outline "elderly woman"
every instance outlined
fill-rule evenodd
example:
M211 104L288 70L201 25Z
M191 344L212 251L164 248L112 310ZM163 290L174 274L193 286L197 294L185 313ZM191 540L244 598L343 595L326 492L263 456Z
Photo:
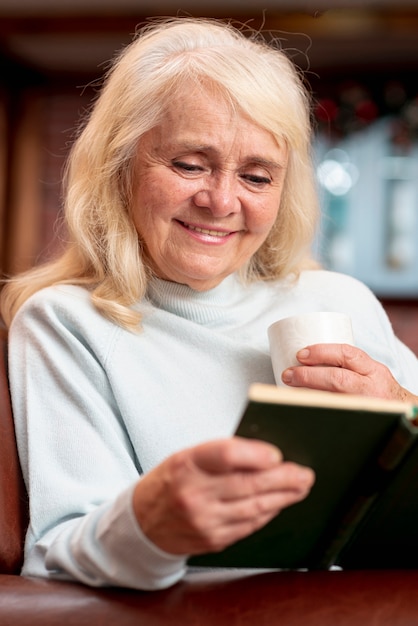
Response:
M116 61L70 156L66 178L66 217L70 241L61 258L10 281L2 293L2 314L9 327L10 379L19 450L30 499L30 519L23 572L28 575L73 579L92 585L118 585L151 590L173 584L184 575L188 555L219 550L262 526L282 509L305 497L314 481L312 470L282 460L280 452L268 444L232 437L246 401L247 390L251 382L274 383L267 334L268 325L284 316L314 310L340 310L351 315L357 347L342 345L313 345L298 366L282 374L290 385L395 398L413 398L418 391L418 360L394 335L384 311L366 287L351 278L315 269L308 256L316 224L317 206L310 156L309 100L300 77L282 51L216 21L187 19L165 20L146 27Z

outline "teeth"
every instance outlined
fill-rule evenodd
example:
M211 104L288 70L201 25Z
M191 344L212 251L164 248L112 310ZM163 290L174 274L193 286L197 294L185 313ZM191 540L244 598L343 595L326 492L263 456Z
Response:
M187 225L188 228L196 232L213 236L222 237L226 236L230 233L227 232L212 230L196 227L191 225Z

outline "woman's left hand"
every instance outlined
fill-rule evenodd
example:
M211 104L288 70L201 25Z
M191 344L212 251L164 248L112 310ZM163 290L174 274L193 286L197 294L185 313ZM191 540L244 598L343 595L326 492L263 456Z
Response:
M388 368L384 365L374 360L359 348L346 344L316 344L299 351L297 355L300 365L286 369L282 375L282 380L288 385L344 393L349 393L391 399L417 402L418 398L405 389L396 381Z

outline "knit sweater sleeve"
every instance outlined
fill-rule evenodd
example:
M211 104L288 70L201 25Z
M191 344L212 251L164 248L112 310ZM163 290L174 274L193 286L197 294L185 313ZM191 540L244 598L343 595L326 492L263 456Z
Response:
M185 570L185 557L165 553L147 539L141 531L133 512L132 495L135 484L140 478L140 467L106 375L106 360L111 353L111 346L117 335L118 329L95 313L80 289L72 292L73 307L60 306L59 289L52 299L36 295L20 310L10 330L9 341L9 373L19 453L30 500L30 520L25 549L24 574L76 580L94 586L116 585L140 589L155 589L169 586L181 578ZM82 318L85 328L91 328L92 342L88 332L81 332L79 322Z

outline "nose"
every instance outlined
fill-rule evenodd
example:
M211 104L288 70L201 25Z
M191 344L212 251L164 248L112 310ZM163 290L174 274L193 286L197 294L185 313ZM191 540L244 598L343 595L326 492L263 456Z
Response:
M201 189L196 192L193 199L196 206L208 209L215 217L224 217L241 210L241 203L239 198L238 183L232 173L227 173L223 172L216 175L211 175L204 183Z

